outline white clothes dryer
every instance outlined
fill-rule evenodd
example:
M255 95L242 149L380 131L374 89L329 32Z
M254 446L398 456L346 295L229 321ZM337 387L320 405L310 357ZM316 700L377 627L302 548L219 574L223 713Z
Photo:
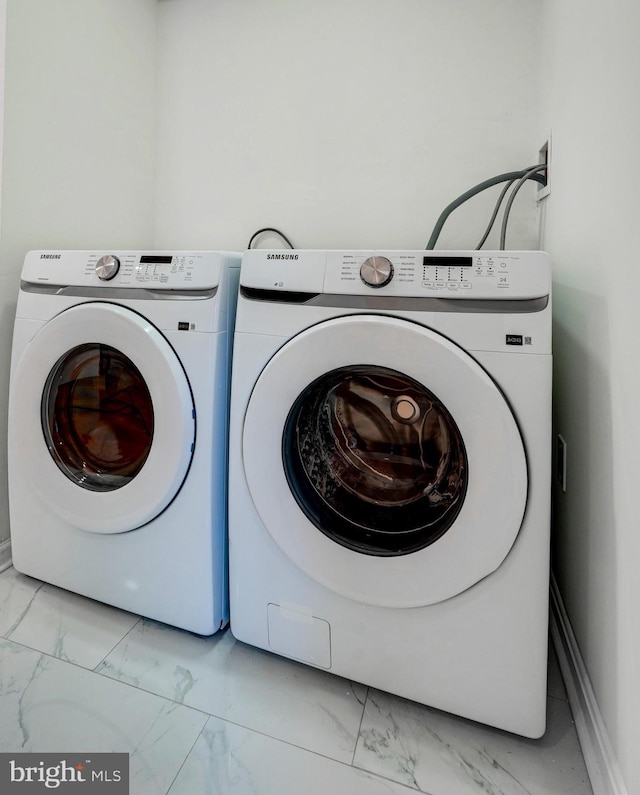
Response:
M230 357L241 255L217 252L151 252L34 251L26 254L15 320L10 383L8 456L12 560L18 571L93 599L203 635L213 634L228 622L226 467Z
M243 255L234 348L230 440L230 587L232 632L239 640L440 709L530 737L540 737L545 729L550 515L551 359L550 263L544 252L288 251L251 250Z

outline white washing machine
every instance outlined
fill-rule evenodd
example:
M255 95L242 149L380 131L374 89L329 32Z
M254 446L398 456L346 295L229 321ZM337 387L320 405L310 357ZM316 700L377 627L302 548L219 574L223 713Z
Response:
M226 463L230 356L241 255L209 252L152 252L32 251L25 257L15 323L10 383L8 456L12 557L17 571L89 597L205 636L214 633L228 622Z
M540 737L545 729L550 514L551 358L550 263L543 252L279 251L251 250L243 256L234 349L230 438L230 583L232 632L239 640L428 705L525 736Z

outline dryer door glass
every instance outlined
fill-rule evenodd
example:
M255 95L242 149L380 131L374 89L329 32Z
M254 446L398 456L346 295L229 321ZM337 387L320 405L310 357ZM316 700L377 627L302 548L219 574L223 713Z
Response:
M287 419L283 436L283 462L288 483L300 507L317 528L335 541L358 552L383 556L403 555L422 549L439 539L453 523L462 506L467 486L468 464L462 436L451 414L437 396L412 378L388 368L362 365L339 368L319 377L300 394Z
M49 451L60 470L70 479L86 490L103 492L116 490L130 482L143 467L152 445L154 426L154 412L150 392L141 374L129 358L114 348L102 344L90 343L73 348L58 361L50 373L43 393L41 414L43 431Z

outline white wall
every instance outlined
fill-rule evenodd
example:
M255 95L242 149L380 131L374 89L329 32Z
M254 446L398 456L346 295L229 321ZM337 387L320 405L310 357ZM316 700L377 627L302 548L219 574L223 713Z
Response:
M538 35L542 0L323 0L67 0L8 0L8 39L0 283L0 540L7 537L5 436L10 339L20 267L26 250L42 247L165 247L244 249L251 234L260 226L279 225L299 247L423 247L443 206L472 185L492 175L535 163L539 141L533 133L538 116ZM487 221L496 192L477 199L451 217L439 241L440 248L475 246ZM508 243L512 247L537 248L537 227L532 185L525 187L514 211Z
M156 22L157 0L8 0L0 268L0 543L8 534L6 479L6 418L10 347L20 269L27 250L35 248L151 247L153 240L156 84Z
M638 297L640 293L640 189L636 180L640 119L638 35L640 31L640 5L634 0L546 0L544 18L543 126L553 127L552 193L547 202L544 244L553 258L555 277L554 296L555 426L568 443L567 493L556 493L555 564L560 587L630 794L640 792L640 758L637 745L640 734L640 576L640 538L637 497L640 480L640 414L638 410L640 374Z
M161 0L159 7L159 123L157 183L156 243L164 247L181 246L243 248L258 227L276 225L299 247L424 247L439 212L456 196L489 176L538 162L538 44L541 0L282 0ZM479 241L496 194L478 199L451 217L439 242L439 247L470 247ZM507 243L513 247L538 247L532 183L520 196Z

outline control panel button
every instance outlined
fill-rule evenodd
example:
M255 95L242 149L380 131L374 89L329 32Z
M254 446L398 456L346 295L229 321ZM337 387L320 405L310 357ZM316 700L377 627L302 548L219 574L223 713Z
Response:
M95 268L95 272L100 280L107 281L115 277L120 267L120 261L115 255L103 255L97 262Z
M378 256L374 256L366 259L362 264L360 268L360 276L363 282L370 287L379 288L389 283L393 277L394 270L391 261L385 257Z

